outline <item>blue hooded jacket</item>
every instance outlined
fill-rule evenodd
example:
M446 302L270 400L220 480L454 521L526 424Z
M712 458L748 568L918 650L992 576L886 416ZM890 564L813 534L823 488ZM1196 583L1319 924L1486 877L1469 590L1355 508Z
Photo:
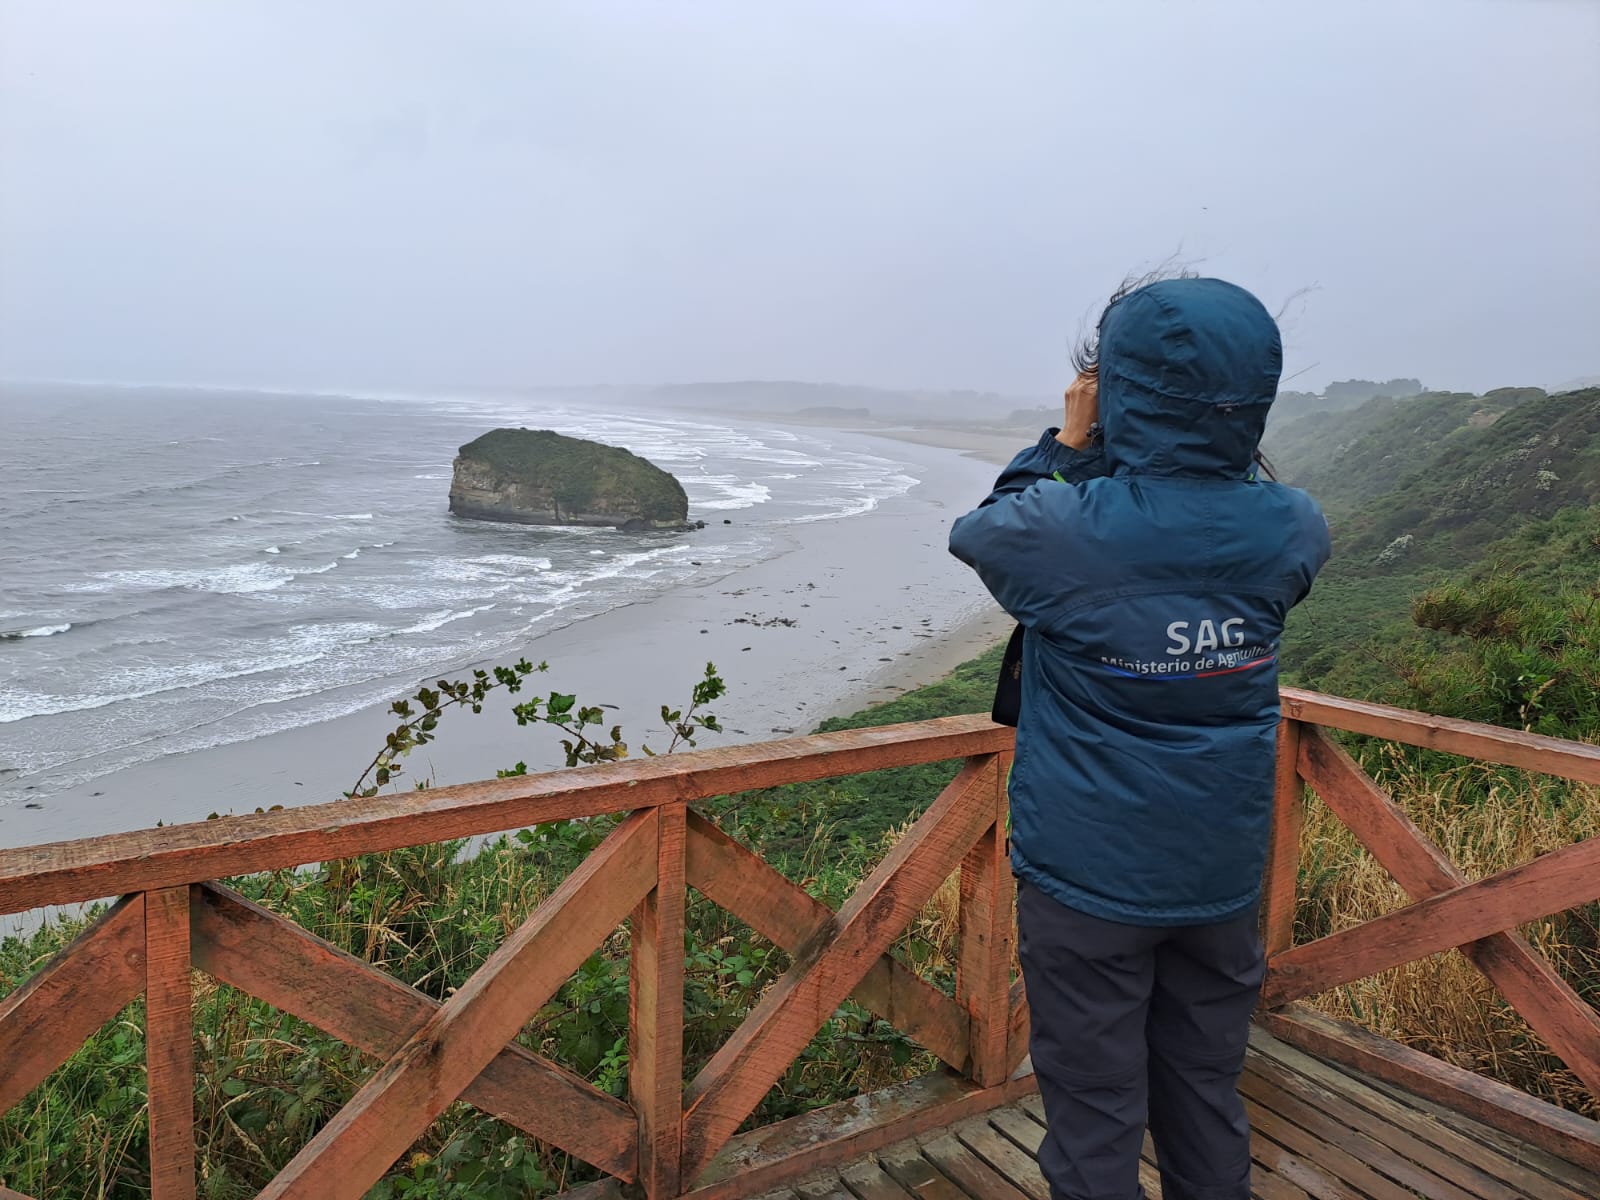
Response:
M980 508L954 522L949 549L974 568L998 602L1024 626L1021 714L1010 786L1013 867L1018 875L1069 907L1109 920L1142 925L1203 924L1235 917L1257 902L1270 827L1278 704L1276 658L1286 614L1307 592L1330 551L1327 522L1306 493L1256 477L1253 460L1281 372L1281 345L1275 322L1252 294L1218 279L1178 279L1147 285L1112 305L1101 322L1098 392L1103 442L1079 453L1055 441L1053 429L1015 458Z

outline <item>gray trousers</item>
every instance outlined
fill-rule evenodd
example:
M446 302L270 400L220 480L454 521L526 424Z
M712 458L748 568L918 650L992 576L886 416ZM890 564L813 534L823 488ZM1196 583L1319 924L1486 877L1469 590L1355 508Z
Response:
M1217 925L1148 928L1102 920L1066 907L1025 882L1018 882L1019 951L1031 1013L1030 1051L1048 1123L1038 1160L1054 1200L1136 1200L1144 1195L1136 1175L1146 1125L1156 1146L1164 1200L1250 1200L1249 1126L1237 1085L1264 966L1255 910Z

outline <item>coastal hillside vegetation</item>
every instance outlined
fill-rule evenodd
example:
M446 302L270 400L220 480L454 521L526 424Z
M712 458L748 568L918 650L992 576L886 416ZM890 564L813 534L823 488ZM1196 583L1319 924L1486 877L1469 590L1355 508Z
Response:
M1284 479L1313 492L1331 517L1355 513L1363 504L1396 488L1408 474L1420 470L1449 437L1489 427L1518 401L1518 391L1493 396L1438 392L1407 399L1378 398L1344 411L1319 411L1270 427L1263 446Z
M1600 388L1548 396L1536 389L1504 389L1481 396L1434 393L1403 401L1376 400L1332 419L1316 414L1287 424L1270 435L1267 446L1282 478L1311 491L1323 505L1334 534L1334 554L1307 602L1293 614L1284 644L1285 666L1310 686L1333 687L1325 672L1353 646L1366 647L1379 635L1408 626L1412 598L1461 571L1496 568L1554 576L1562 570L1572 587L1594 579L1594 552L1569 525L1600 496Z
M1343 412L1310 414L1274 427L1272 450L1287 477L1311 483L1333 519L1335 556L1284 642L1284 682L1590 742L1600 736L1600 508L1595 508L1600 389L1553 396L1519 389L1473 397L1439 393L1369 400ZM248 897L438 1000L450 994L607 834L610 818L537 827L470 848L455 842L391 852L307 872L281 872L225 881ZM245 995L196 974L196 1106L201 1196L222 1200L253 1195L355 1091L376 1061ZM138 1001L92 1038L59 1072L0 1120L0 1183L35 1196L147 1197L143 1015ZM1600 832L1598 789L1352 736L1341 741L1449 858L1474 879ZM703 806L722 827L828 905L839 905L957 770L949 762L743 793ZM1594 1099L1458 953L1407 966L1315 998L1323 1010L1593 1117ZM482 1200L554 1194L593 1173L464 1104L453 1105L371 1195ZM685 1070L697 1071L789 964L786 955L724 912L690 894L686 941ZM619 1096L627 1082L628 945L620 929L522 1030L521 1042ZM768 1096L751 1123L773 1121L934 1067L931 1058L897 1031L847 1002ZM1297 940L1306 941L1393 910L1407 899L1330 812L1312 797L1300 865ZM988 710L1000 656L998 646L931 686L823 725L828 730ZM1589 905L1522 930L1581 996L1600 1006L1600 905ZM937 986L953 989L956 890L947 884L895 950ZM82 924L68 919L0 945L0 996L16 989ZM573 697L553 697L527 710L530 719L558 726L587 712ZM667 722L674 735L714 729L694 703ZM578 726L605 755L624 742L598 723ZM422 703L397 717L439 737Z

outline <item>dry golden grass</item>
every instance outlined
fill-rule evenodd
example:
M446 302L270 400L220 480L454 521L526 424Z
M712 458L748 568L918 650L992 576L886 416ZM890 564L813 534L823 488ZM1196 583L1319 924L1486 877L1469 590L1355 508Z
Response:
M958 872L948 877L938 888L920 915L916 924L918 934L936 948L944 960L953 964L956 960L959 937L961 897Z
M1311 1002L1322 1011L1588 1115L1600 1115L1600 1104L1461 954L1452 950L1325 993ZM1403 751L1388 746L1375 752L1367 764L1417 825L1471 879L1481 878L1574 842L1600 835L1600 790L1473 762L1444 772L1419 770ZM1313 796L1309 799L1301 865L1297 941L1306 941L1368 920L1408 904L1410 899L1325 806ZM1600 1003L1600 905L1590 904L1520 929L1589 1003Z
M960 916L960 875L958 870L945 879L897 943L909 961L917 964L926 974L930 965L935 973L944 972L953 979L958 959ZM906 835L913 823L908 821L883 835L880 851L885 854ZM1014 934L1012 948L1011 979L1019 978L1021 969Z

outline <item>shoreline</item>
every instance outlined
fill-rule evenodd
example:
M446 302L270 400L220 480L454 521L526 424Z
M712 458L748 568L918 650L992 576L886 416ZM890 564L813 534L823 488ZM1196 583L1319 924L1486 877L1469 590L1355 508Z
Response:
M921 426L869 417L857 419L849 422L799 413L737 413L727 410L708 408L696 410L709 416L758 420L797 428L820 429L879 438L904 445L956 451L966 458L996 466L1007 465L1020 450L1036 442L1043 426L1037 431L1008 431L990 432L977 428L965 428L935 423Z
M661 704L681 707L711 661L728 683L728 696L711 706L728 732L705 735L702 746L771 739L809 732L825 719L851 713L939 679L1002 638L1010 622L945 546L950 518L980 499L992 481L992 470L954 446L934 446L897 440L890 431L840 430L844 438L867 437L896 443L873 448L906 461L922 482L866 514L774 530L783 543L765 560L555 629L478 667L523 656L552 664L548 675L531 676L522 693L576 693L579 704L616 704L614 719L636 755L645 742L660 750L671 735L657 734ZM0 847L32 845L205 819L206 815L331 800L347 789L395 724L385 701L333 719L132 766L46 796L38 810L14 804L0 809ZM451 713L441 722L439 739L405 759L401 787L422 776L442 785L487 777L522 760L531 772L559 768L564 760L553 729L519 730L502 696L481 714Z
M814 733L817 726L833 718L860 716L879 705L948 680L956 669L1003 642L1010 628L1011 618L997 609L977 613L947 635L934 639L933 648L912 658L900 659L877 675L881 682L851 698L843 698L830 710L820 709L809 719L814 727L793 732ZM33 937L55 920L79 918L97 904L109 904L115 897L103 897L98 899L0 914L0 940ZM745 740L774 740L795 734L776 730L767 738L753 738ZM557 764L546 768L552 770L568 769Z

